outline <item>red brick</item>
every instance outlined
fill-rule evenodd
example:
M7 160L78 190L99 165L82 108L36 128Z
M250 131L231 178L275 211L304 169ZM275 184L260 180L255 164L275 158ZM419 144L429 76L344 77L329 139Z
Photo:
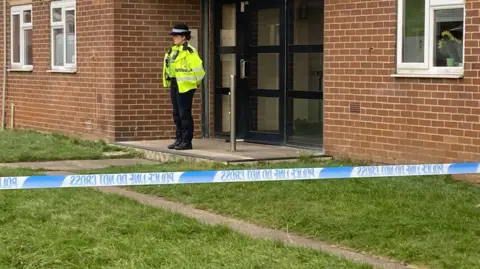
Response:
M186 21L193 28L200 28L200 0L185 1L169 6L170 0L107 0L97 1L77 0L76 5L77 41L77 74L48 73L50 62L50 32L49 23L50 5L40 0L33 0L33 53L34 69L32 73L18 72L8 72L7 77L7 120L11 103L15 103L15 128L31 128L43 131L55 132L111 140L155 139L173 137L173 125L168 90L161 85L162 59L170 44L169 31L175 23ZM199 104L200 93L196 93L194 112L197 124L196 129L198 135L200 108ZM165 119L160 122L150 121L158 118ZM6 33L10 45L10 33ZM11 52L7 46L7 55ZM4 51L0 50L0 59ZM7 28L11 24L7 20Z
M480 149L473 142L478 140L480 127L479 121L480 79L479 75L480 33L480 5L478 1L467 0L466 24L465 75L463 79L392 78L390 75L395 71L396 49L396 1L350 0L348 1L325 1L325 36L325 111L334 111L325 115L325 148L327 153L337 156L366 159L391 160L395 158L397 162L426 162L477 161L480 157ZM362 115L350 115L349 104L332 103L327 101L331 97L339 94L361 103ZM365 126L376 138L376 142L369 143L357 143L364 140ZM339 136L338 131L347 126L350 136ZM337 118L349 119L349 121L336 121ZM349 29L346 31L338 31L334 29ZM333 74L350 74L343 76L337 76ZM452 138L456 138L457 142L452 144ZM407 140L400 139L402 133ZM355 5L355 9L346 7ZM379 156L390 156L385 158Z

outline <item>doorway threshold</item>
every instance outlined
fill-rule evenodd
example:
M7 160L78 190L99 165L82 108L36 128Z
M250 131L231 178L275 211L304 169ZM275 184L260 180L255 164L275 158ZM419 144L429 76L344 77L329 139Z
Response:
M169 140L152 140L116 142L117 145L136 149L143 152L147 159L165 162L183 160L196 162L199 161L216 162L230 164L239 164L265 162L294 161L306 157L325 160L330 160L332 157L325 154L323 150L311 149L302 149L286 146L281 146L249 143L238 141L236 145L236 151L230 151L230 143L225 143L225 139L197 139L193 141L193 145L194 149L183 151L171 150L166 147L173 141Z

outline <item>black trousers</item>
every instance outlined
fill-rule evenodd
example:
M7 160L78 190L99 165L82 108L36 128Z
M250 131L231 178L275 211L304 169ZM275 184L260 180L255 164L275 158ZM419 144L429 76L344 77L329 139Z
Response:
M175 140L187 143L191 143L193 138L194 124L192 115L192 111L193 99L196 89L190 90L184 93L179 93L178 85L175 79L172 79L170 88L171 100L173 108L173 118L176 128L176 135Z

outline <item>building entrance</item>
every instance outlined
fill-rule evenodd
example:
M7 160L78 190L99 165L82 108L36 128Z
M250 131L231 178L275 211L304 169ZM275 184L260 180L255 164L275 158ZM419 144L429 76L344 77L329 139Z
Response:
M323 2L311 0L307 1L295 0L291 1L279 0L263 1L259 0L247 1L223 0L215 2L215 80L215 123L217 136L228 136L230 129L230 100L229 91L231 74L236 75L236 123L237 137L253 142L277 144L294 144L308 146L322 146L323 139Z

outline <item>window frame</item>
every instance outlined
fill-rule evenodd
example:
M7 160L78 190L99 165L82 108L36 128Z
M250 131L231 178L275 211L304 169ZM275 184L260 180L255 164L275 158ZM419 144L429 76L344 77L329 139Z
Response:
M26 5L11 6L10 17L10 60L11 68L15 70L33 70L33 54L32 57L32 64L30 65L25 64L25 30L32 30L32 38L33 36L33 12L31 3ZM20 21L19 31L20 31L19 35L20 41L19 40L20 49L19 47L20 58L20 62L14 62L14 40L13 42L14 30L13 19L15 15L19 15ZM29 10L31 14L31 23L24 23L24 19L23 12ZM33 39L32 42L33 45Z
M51 65L52 71L67 72L76 72L77 64L76 56L77 54L77 25L76 18L77 14L76 9L76 4L75 0L61 0L57 1L52 1L50 7L50 28L51 56ZM67 29L66 12L74 10L74 59L73 63L66 63L67 57L66 58L67 49ZM55 41L54 30L63 28L63 65L59 66L55 64ZM62 17L61 21L53 21L53 10L58 8L62 9L61 10Z
M425 0L424 39L424 59L423 63L413 63L403 62L403 35L404 13L404 4L406 0L398 0L397 13L397 48L396 59L396 72L393 76L429 77L449 77L458 78L463 77L465 62L465 19L466 17L465 0ZM463 66L459 67L438 67L434 66L434 54L436 50L434 31L435 27L434 18L434 13L436 10L453 9L457 9L462 7L463 11L463 35L462 40L463 44L462 48Z

